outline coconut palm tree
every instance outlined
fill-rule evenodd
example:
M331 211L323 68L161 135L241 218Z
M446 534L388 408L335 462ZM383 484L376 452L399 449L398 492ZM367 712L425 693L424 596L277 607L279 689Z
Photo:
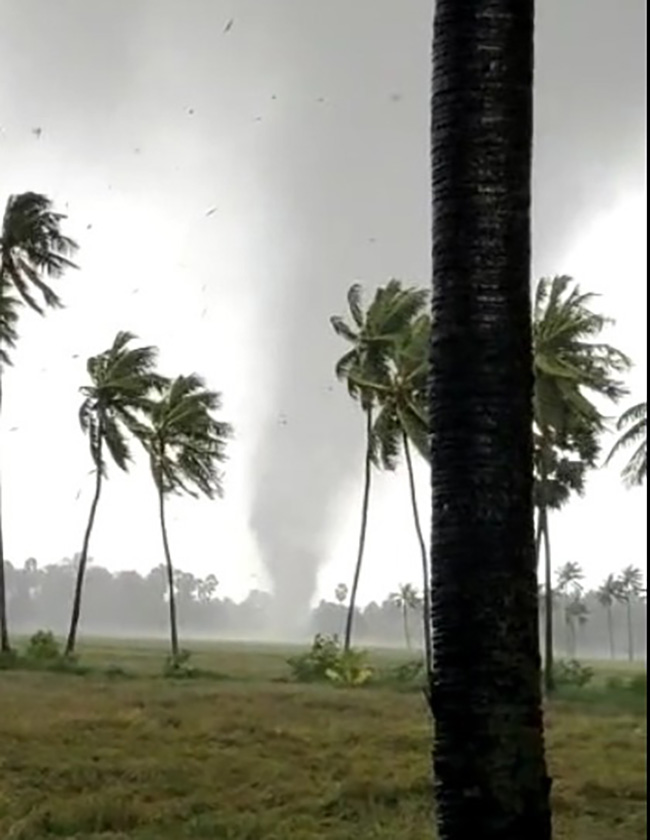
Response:
M426 291L403 287L400 281L391 279L386 286L378 288L371 303L364 313L362 301L362 290L360 284L353 284L348 291L347 300L352 323L348 324L341 316L332 316L330 321L334 331L352 346L339 360L335 368L337 378L347 384L349 394L360 402L366 420L366 448L364 462L364 480L359 541L347 615L344 639L344 651L350 649L356 600L365 547L367 528L372 468L374 458L372 433L376 398L371 390L357 384L358 380L375 383L386 381L388 368L388 356L394 341L423 309L427 298Z
M434 764L439 835L450 840L471 837L493 840L522 837L546 840L551 836L549 789L543 743L533 511L533 368L530 293L530 225L532 130L533 0L490 0L477 4L438 0L435 6L431 111L433 210L433 285L430 392L432 499L432 607L434 638L434 669L430 679L430 701L435 720Z
M567 629L567 654L573 658L577 657L578 633L578 628L585 625L589 616L589 610L584 600L580 591L574 591L565 605L565 621Z
M119 331L109 349L88 359L86 368L91 383L80 388L83 399L79 413L80 428L88 437L91 457L94 465L95 489L78 561L72 610L65 650L67 657L74 653L81 610L83 585L88 559L88 550L104 480L107 476L106 453L122 471L127 471L131 458L129 436L142 437L144 420L151 404L152 393L165 386L167 381L155 371L158 349L152 346L131 347L136 337L127 331Z
M342 605L346 600L348 596L348 586L344 583L338 583L335 589L335 596L337 603Z
M536 430L535 439L536 506L538 511L537 548L544 546L545 563L544 574L547 597L551 591L551 560L549 510L561 508L573 492L582 493L587 470L595 467L600 450L598 438L605 427L605 418L590 398L603 397L617 402L627 391L619 376L630 368L630 360L620 351L601 341L602 331L611 321L592 309L596 295L583 293L569 276L540 279L536 288L533 312L533 336L535 383L534 416ZM553 690L553 674L552 601L548 600L545 609L545 658L544 677L547 693Z
M142 438L150 458L150 468L158 496L159 516L167 576L172 661L177 662L180 653L176 610L174 569L169 544L165 514L165 499L172 493L186 493L196 498L201 494L210 499L223 496L222 476L218 466L226 460L226 443L232 435L232 427L212 415L221 408L221 395L207 388L203 379L196 374L175 378L150 408L147 427Z
M421 604L421 599L415 587L411 584L400 584L398 590L389 594L389 600L395 607L401 611L402 616L405 641L407 650L411 651L411 642L408 615L409 611L418 609Z
M368 382L355 378L356 385L366 389L375 396L377 404L377 415L372 429L373 443L371 447L378 465L385 469L395 470L402 452L406 461L410 497L415 529L421 556L423 591L423 627L427 672L432 668L432 641L431 637L428 562L427 550L420 521L416 494L411 445L428 461L430 457L428 427L428 410L426 405L429 364L428 358L431 324L429 314L422 314L415 319L393 343L389 353L387 369L382 382Z
M620 600L620 582L613 574L609 574L598 589L597 594L597 598L600 605L606 610L607 616L608 634L611 660L615 659L615 642L613 622L613 607L616 601Z
M644 594L643 577L641 570L635 566L629 565L623 569L618 578L618 600L626 605L627 617L628 643L628 658L631 663L634 659L634 637L632 617L632 602L640 597Z
M67 217L54 211L50 199L40 194L29 192L9 197L5 208L0 235L0 411L2 406L2 370L9 362L9 352L17 339L18 301L42 315L47 308L61 307L61 300L48 283L49 279L59 279L67 269L76 267L72 259L77 249L76 243L61 233L61 223ZM4 574L4 552L0 511L0 652L7 653L10 649L6 609L6 596Z
M647 402L641 402L631 407L621 414L617 421L616 428L620 435L607 458L606 464L619 452L631 446L637 446L621 473L624 482L628 487L641 485L646 481L647 467Z

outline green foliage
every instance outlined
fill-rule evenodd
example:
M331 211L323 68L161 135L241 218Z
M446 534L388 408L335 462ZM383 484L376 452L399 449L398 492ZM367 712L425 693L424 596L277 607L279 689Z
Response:
M575 658L570 660L559 660L554 663L554 677L556 686L561 687L573 687L582 688L588 685L592 680L594 676L594 669L588 666L583 665Z
M642 402L627 409L618 419L616 429L620 435L607 457L606 464L621 450L636 447L622 471L621 475L625 484L630 487L642 485L646 481L647 471L647 402Z
M425 664L423 660L419 659L399 664L390 669L386 674L387 682L403 686L414 686L423 687L425 676Z
M316 634L311 647L309 651L289 658L287 662L290 668L293 679L299 682L327 681L327 671L335 667L342 653L342 649L337 635L331 636L323 634Z
M25 652L26 659L42 662L47 661L52 662L62 659L62 653L60 645L51 631L39 630L30 637Z
M190 665L190 660L192 655L190 651L182 648L176 656L170 654L165 658L163 668L163 676L167 678L180 679L189 679L198 676L197 670Z
M367 652L360 650L350 649L342 651L333 665L327 669L325 674L328 680L333 683L351 687L364 685L370 681L373 675L373 669L367 664Z

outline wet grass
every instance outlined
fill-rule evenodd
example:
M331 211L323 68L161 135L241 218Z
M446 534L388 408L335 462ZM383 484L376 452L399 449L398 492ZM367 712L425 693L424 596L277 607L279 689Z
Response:
M351 690L281 683L288 651L270 647L193 645L192 664L209 673L203 679L167 680L161 677L163 646L101 642L79 651L87 672L76 674L14 670L0 672L0 836L5 840L48 840L59 837L92 840L181 840L185 838L221 838L235 840L371 840L414 840L433 836L429 753L431 732L422 694L379 687ZM626 676L625 668L600 669L594 687L565 693L547 709L549 758L553 773L556 837L568 840L630 839L646 837L645 695L612 685L611 676ZM395 663L397 653L377 655L376 664Z

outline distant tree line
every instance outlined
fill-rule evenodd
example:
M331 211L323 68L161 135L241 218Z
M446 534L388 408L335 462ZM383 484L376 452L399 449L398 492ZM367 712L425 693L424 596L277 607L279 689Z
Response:
M584 591L579 586L581 578L571 574L574 564L566 564L558 573L554 595L554 632L559 656L580 658L613 657L623 660L629 658L628 616L632 627L632 656L640 660L646 657L646 601L643 591L630 593L629 606L625 595L614 587L611 601L607 596L607 581L596 591ZM83 636L150 637L166 635L169 625L166 567L162 564L144 575L134 571L112 572L90 561L86 574L83 609L80 625ZM174 588L181 632L187 638L271 640L272 594L253 589L241 603L219 595L219 582L213 574L201 577L176 569ZM41 567L32 557L20 567L7 561L6 576L9 616L16 633L29 634L38 629L49 629L62 636L68 627L78 561L76 557ZM405 583L379 603L374 601L362 608L356 606L355 623L358 644L422 649L421 599L415 587ZM309 626L305 627L305 639L319 633L343 636L347 617L347 593L341 584L330 599L323 599L311 612ZM610 575L613 583L621 576ZM540 621L545 617L541 608Z

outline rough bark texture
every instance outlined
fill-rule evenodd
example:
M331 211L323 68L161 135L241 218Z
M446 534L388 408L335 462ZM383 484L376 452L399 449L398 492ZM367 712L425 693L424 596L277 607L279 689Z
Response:
M431 623L430 584L428 570L428 560L425 542L420 522L412 461L408 437L404 432L403 437L403 443L408 472L411 502L416 534L420 548L423 576L423 625L425 652L425 662L427 673L431 673L433 665Z
M159 518L165 557L167 578L169 594L170 638L172 660L177 661L179 654L178 631L175 597L173 568L167 533L164 503L164 493L158 480L157 486L159 501Z
M83 587L87 562L90 538L93 528L102 487L102 472L99 465L101 461L101 450L96 461L96 477L95 492L92 501L78 565L69 631L65 648L65 656L73 655L75 649L78 626L80 618Z
M530 301L530 193L532 116L533 0L437 0L434 26L432 120L433 247L434 276L431 383L432 479L432 604L435 666L429 692L435 721L434 767L439 840L549 840L551 833L548 778L544 754L533 514L533 474L532 415L533 379Z
M344 650L348 651L351 645L353 625L357 594L364 553L367 528L369 501L372 469L371 448L371 439L373 419L372 408L368 407L366 411L366 449L364 483L361 524L357 557L352 585L350 592L350 598L346 622L344 640Z

